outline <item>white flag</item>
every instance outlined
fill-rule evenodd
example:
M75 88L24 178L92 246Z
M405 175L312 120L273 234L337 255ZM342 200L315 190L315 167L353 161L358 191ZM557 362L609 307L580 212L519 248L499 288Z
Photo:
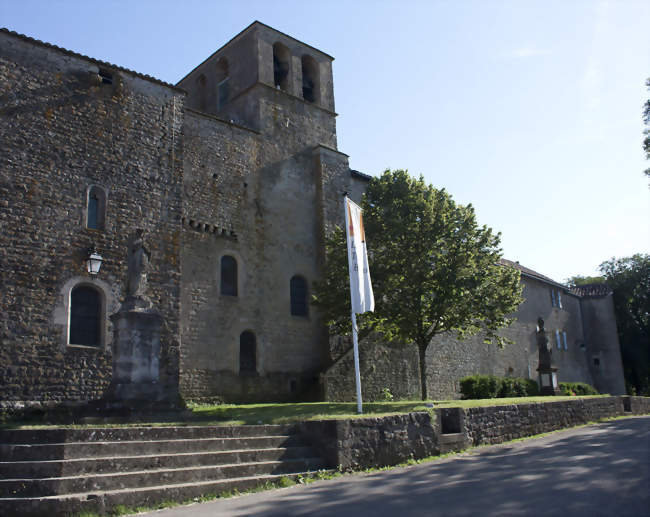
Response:
M369 272L367 252L361 208L345 196L345 212L348 258L352 308L352 312L360 314L369 311L374 311L374 297Z

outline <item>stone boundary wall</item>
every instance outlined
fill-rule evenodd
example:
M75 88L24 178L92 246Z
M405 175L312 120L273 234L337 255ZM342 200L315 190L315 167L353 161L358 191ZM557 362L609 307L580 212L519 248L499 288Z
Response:
M501 406L468 408L464 410L464 431L468 438L471 445L493 444L533 435L584 424L624 414L624 406L622 397L603 397L591 399L579 399L568 401Z
M433 416L427 412L421 412L375 418L364 418L349 420L331 420L309 421L298 424L298 430L306 441L319 452L329 465L345 470L354 470L399 464L410 459L418 459L451 451L458 451L473 445L495 444L510 440L584 424L616 416L650 414L650 397L604 397L526 404L468 408L442 408L433 410Z
M298 424L298 430L304 439L332 466L336 466L344 470L352 470L398 464L412 458L417 459L437 454L438 446L436 427L428 412L415 412L407 414L375 418L364 418L348 420L332 420L308 421Z

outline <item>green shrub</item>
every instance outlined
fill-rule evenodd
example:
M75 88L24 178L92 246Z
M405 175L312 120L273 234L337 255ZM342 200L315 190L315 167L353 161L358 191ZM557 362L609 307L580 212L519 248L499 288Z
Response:
M460 389L463 399L475 399L516 397L534 396L539 394L537 382L530 379L508 377L504 378L491 375L471 375L460 380Z
M560 382L559 385L562 395L574 395L578 396L593 395L598 395L599 393L595 388L590 385L585 383L575 382L576 383L568 382Z

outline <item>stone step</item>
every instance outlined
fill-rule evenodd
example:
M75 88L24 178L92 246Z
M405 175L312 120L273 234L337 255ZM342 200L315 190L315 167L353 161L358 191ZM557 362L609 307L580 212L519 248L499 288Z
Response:
M94 474L35 479L0 479L0 498L7 498L45 496L98 491L106 491L165 485L171 485L239 478L256 477L273 474L283 474L318 470L324 468L321 458L298 458L279 461L269 461L221 465L215 465L179 468L154 469L121 473Z
M208 438L159 440L99 441L60 443L12 444L0 443L0 458L7 462L24 461L40 461L85 458L103 458L121 456L133 456L198 452L251 449L263 449L303 445L297 435L280 435L276 436L229 438Z
M0 430L0 444L54 444L70 442L152 440L252 437L274 436L295 434L295 425L281 425L208 426L144 426L101 428L65 428Z
M46 478L98 473L121 472L150 469L187 467L209 465L219 465L268 461L275 461L309 457L313 455L312 449L308 447L294 446L288 447L261 449L250 449L209 452L191 452L172 454L162 454L97 458L92 457L64 460L0 462L0 479L19 478Z
M67 517L84 511L101 513L120 504L128 507L145 506L153 506L165 501L184 502L208 494L217 495L224 492L236 490L243 491L251 489L269 482L275 482L284 476L295 480L300 476L309 475L310 472L294 472L296 473L265 475L224 480L210 480L168 485L153 486L107 491L98 491L43 497L22 497L0 498L0 516L42 517L44 515L51 517Z

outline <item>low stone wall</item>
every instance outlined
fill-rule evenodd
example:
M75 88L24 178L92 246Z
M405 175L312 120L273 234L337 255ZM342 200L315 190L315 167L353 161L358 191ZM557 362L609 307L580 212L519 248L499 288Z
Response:
M464 428L471 444L475 445L499 443L510 440L574 426L580 425L610 417L622 415L624 411L623 402L620 397L606 397L590 399L579 399L566 401L486 407L465 408Z
M471 445L493 444L618 416L650 414L650 397L624 397L603 397L528 404L467 408L446 408L436 409L430 414L426 412L375 418L311 421L298 424L299 432L331 465L346 470L392 465L437 454L461 450Z
M347 470L398 464L412 458L421 458L437 454L438 450L437 433L430 414L425 412L376 418L366 418L350 420L334 420L310 421L299 424L299 430L304 439L310 443L327 461L331 465Z
M650 397L629 396L629 397L624 396L622 397L625 410L630 412L630 413L639 415L642 414L650 414ZM627 405L626 401L629 401L629 407L626 407Z

